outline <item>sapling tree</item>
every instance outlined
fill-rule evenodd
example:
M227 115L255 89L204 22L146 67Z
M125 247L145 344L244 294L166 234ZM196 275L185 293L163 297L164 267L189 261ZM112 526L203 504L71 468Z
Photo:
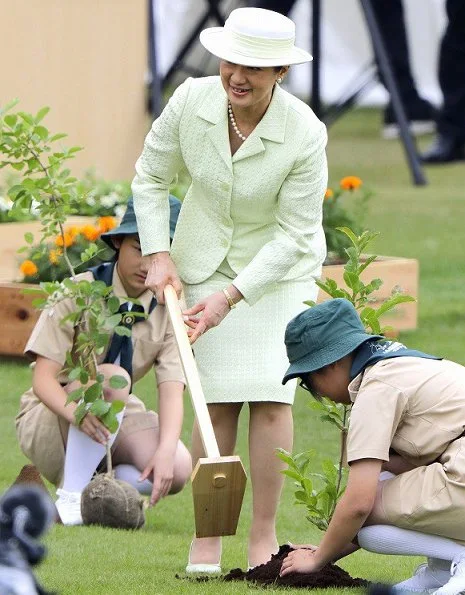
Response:
M116 414L125 407L122 401L105 402L103 389L104 375L98 372L97 359L105 350L111 333L130 336L130 330L121 324L120 301L102 281L76 280L76 272L98 252L97 246L93 243L81 254L80 262L72 262L67 251L68 240L64 226L67 217L74 213L74 205L79 202L80 185L65 164L82 148L78 147L57 148L57 142L65 138L65 134L51 134L42 122L49 110L48 106L43 108L34 115L23 111L11 112L18 102L13 102L0 110L0 168L11 168L20 174L20 180L8 190L8 195L14 203L12 210L33 210L38 213L42 225L40 243L56 235L61 257L66 261L70 277L60 282L46 282L35 288L27 288L25 292L38 294L33 303L39 309L51 307L64 300L70 300L73 306L60 324L71 324L76 332L73 351L66 354L66 372L71 382L78 379L80 386L69 394L67 404L73 401L79 403L74 414L78 427L88 412L98 417L111 433L117 430L118 425ZM115 375L108 380L112 388L123 388L128 383L123 376ZM111 471L110 449L107 445L107 465ZM33 239L32 234L26 234L25 241L32 246Z
M345 489L346 475L345 455L349 416L349 406L336 403L324 397L317 397L310 402L310 407L321 415L319 419L336 427L340 433L340 445L338 462L334 463L331 459L323 459L321 463L321 472L310 472L309 469L317 454L313 449L294 455L282 449L278 449L277 456L289 466L282 473L294 480L297 489L295 493L295 503L306 507L307 519L319 529L326 531L338 501ZM370 242L379 234L365 230L360 236L347 227L338 227L337 230L346 235L351 244L345 251L348 259L345 265L343 278L346 288L339 287L335 280L316 281L318 287L332 298L344 298L350 301L357 310L367 332L374 334L385 334L393 328L381 325L380 318L399 304L415 301L413 297L403 294L396 290L377 308L373 307L373 293L381 287L383 281L377 277L366 283L362 280L361 275L377 257L377 255L364 256L365 251ZM315 301L306 301L307 306L315 306Z

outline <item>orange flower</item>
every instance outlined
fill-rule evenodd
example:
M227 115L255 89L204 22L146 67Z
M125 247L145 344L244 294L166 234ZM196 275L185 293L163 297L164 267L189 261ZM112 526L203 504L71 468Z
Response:
M35 263L30 260L26 260L21 263L20 268L21 273L25 276L33 276L37 274L38 270L38 269Z
M74 242L74 237L70 234L68 230L67 229L64 233L64 238L61 234L55 238L55 245L59 247L63 247L64 244L65 246L66 247L70 247Z
M100 235L100 229L91 225L86 225L82 227L81 226L80 232L88 241L92 242L96 240Z
M56 265L58 264L59 258L62 254L62 250L58 249L57 250L51 249L49 253L49 260L51 264Z
M66 228L65 233L66 233L74 239L79 233L79 227L74 225L75 226L70 226Z
M98 220L98 225L100 232L101 233L105 233L115 228L117 224L116 220L114 217L110 216L103 216L105 217L100 217Z
M347 176L340 180L340 187L344 190L348 190L352 191L357 189L362 185L362 181L359 177L355 176Z
M325 193L324 198L327 199L332 198L334 195L334 193L332 189L328 187Z

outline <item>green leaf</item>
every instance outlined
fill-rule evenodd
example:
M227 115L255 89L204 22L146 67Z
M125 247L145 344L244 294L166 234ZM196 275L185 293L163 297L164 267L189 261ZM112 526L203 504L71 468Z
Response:
M389 298L378 308L377 313L378 318L393 308L397 305L402 303L415 302L416 300L412 296L400 294L395 294Z
M123 376L119 375L112 375L109 380L109 384L111 388L118 389L125 388L128 384L128 383L127 379Z
M115 328L116 333L116 329L121 321L121 314L112 314L114 315L108 317L105 322L105 326L108 328ZM129 330L129 335L126 336L131 336L131 332L128 328L124 330Z
M367 257L365 261L361 264L359 270L359 274L365 270L370 264L378 258L378 256L376 255L372 255L368 257Z
M51 142L53 142L59 140L63 138L66 138L68 135L64 133L59 133L54 135L48 140Z
M33 125L34 123L32 116L32 115L22 111L20 112L18 112L18 116L22 118L27 124Z
M112 296L108 299L107 304L108 308L111 313L112 314L116 314L119 310L120 305L120 301L116 296Z
M124 401L118 400L113 400L115 401L111 401L111 410L116 414L121 412L125 408L126 404Z
M4 117L5 124L6 123L10 128L14 128L16 124L17 120L17 115L15 114L9 114Z
M358 238L357 237L350 228L346 227L336 227L337 230L342 232L343 233L351 240L352 244L356 247L357 246Z
M310 307L312 307L316 305L316 302L312 300L307 300L303 302L305 304Z
M360 282L359 278L357 274L346 270L343 275L343 279L346 284L353 292L357 292L360 286Z
M294 461L293 462L292 456L288 452L281 448L277 448L276 450L276 454L280 460L281 460L289 465L292 465Z
M111 403L99 398L92 403L89 410L91 413L100 418L108 413L111 407Z
M32 233L31 232L27 232L26 234L25 232L24 238L27 244L32 245L34 241L34 237Z
M89 375L87 371L85 369L81 368L79 378L80 382L84 385L88 383L89 379Z
M295 480L300 483L302 478L302 476L297 472L293 470L289 469L281 471L283 474L288 477Z
M115 433L118 428L118 421L116 417L116 416L110 408L108 412L100 417L100 421L106 426L111 433Z
M70 381L72 381L77 380L80 376L81 372L81 368L79 367L75 367L70 371L69 376Z
M47 306L47 300L44 298L37 298L31 301L34 308L39 309L41 309Z
M84 149L83 148L83 147L78 146L74 146L67 150L69 155L71 155Z
M312 494L313 490L313 484L310 478L305 478L302 480L302 484L307 494Z
M34 133L38 135L39 136L41 140L46 140L48 136L48 130L43 126L36 126L34 129Z
M321 462L323 471L327 478L331 479L332 480L336 480L337 476L337 470L335 466L332 461L326 459Z
M38 112L35 117L35 121L37 125L49 112L50 110L50 107L46 106L44 107L42 107Z
M132 336L131 331L131 330L125 327L121 326L117 326L114 328L114 332L118 335L120 336L124 336L131 337Z
M330 415L322 415L320 419L323 421L326 421L334 425L335 425L339 430L341 426L339 422L336 420Z
M84 391L83 387L78 387L80 388L74 390L69 393L67 397L66 404L67 405L72 402L79 401L83 398Z
M26 294L43 294L44 292L42 288L40 287L27 287L23 289L22 288L21 293Z
M87 402L94 402L95 400L100 398L102 394L102 385L99 383L95 383L91 385L85 390L84 396L84 400Z
M88 412L88 408L89 406L87 403L83 402L79 404L74 413L75 421L76 419L76 424L79 426L82 422L85 416Z

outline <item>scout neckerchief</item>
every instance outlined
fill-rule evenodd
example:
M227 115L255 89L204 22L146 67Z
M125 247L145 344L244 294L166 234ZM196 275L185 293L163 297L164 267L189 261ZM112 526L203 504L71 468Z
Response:
M104 363L113 363L120 357L119 363L128 373L132 381L132 370L133 348L132 338L127 336L121 336L114 333L111 339ZM130 311L132 313L143 313L144 309L142 305L129 302L124 302L120 304L119 313L123 314L120 325L132 330L133 325L146 319L140 316L124 315ZM95 280L102 281L108 286L112 285L114 269L116 262L110 262L108 263L103 263L95 267L88 269L93 275ZM150 315L157 304L156 298L152 298L149 307L148 315Z
M438 360L442 358L427 354L420 351L410 349L401 343L396 341L382 340L373 339L367 341L356 349L350 372L350 378L353 379L368 366L372 365L382 360L408 356L415 357Z

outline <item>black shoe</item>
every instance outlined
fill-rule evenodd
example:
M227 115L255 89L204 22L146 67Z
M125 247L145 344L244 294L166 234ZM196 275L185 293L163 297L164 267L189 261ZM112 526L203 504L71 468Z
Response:
M465 159L465 141L459 141L452 137L438 134L430 147L423 153L420 156L421 161L425 163L446 163Z
M427 101L420 98L415 102L404 105L409 123L409 128L412 135L418 136L434 132L435 128L436 111L433 105ZM382 134L383 138L388 139L395 139L400 137L400 128L397 122L391 102L386 107L384 114L384 122Z

